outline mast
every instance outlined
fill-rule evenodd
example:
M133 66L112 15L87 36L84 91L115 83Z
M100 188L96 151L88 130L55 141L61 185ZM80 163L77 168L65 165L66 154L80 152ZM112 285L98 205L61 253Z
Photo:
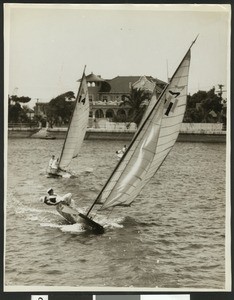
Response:
M168 65L168 60L166 61L167 65L167 82L169 82L169 78Z
M77 96L76 98L74 107L71 118L70 119L69 125L67 130L65 139L63 145L63 149L62 147L61 154L59 160L58 168L60 169L60 164L64 150L67 139L71 124L72 118L73 118L75 109L77 104L78 98L78 96L80 92L82 84L85 74L86 65L85 64L84 68L81 81L78 91Z

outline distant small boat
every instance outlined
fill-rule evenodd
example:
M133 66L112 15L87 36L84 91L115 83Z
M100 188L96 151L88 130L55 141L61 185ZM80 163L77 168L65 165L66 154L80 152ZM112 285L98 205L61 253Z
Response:
M78 214L88 226L92 227L95 232L103 233L104 229L102 225L93 223L93 218L98 215L99 211L109 210L116 206L120 206L125 207L130 206L136 197L158 170L172 149L178 137L181 124L183 120L186 108L187 96L188 77L190 64L191 50L192 45L195 43L195 39L188 50L183 59L176 70L169 83L164 89L158 100L156 97L156 91L153 92L152 107L147 112L144 119L123 156L122 156L114 170L100 192L96 199L90 207L85 215Z
M73 112L62 149L58 164L58 168L56 169L49 168L47 172L49 176L54 177L69 177L70 173L66 170L73 158L77 157L84 139L88 123L89 113L89 102L88 89L85 74L85 69L84 69L76 100Z
M49 137L50 136L46 137L40 137L39 139L53 140L57 138L53 136Z

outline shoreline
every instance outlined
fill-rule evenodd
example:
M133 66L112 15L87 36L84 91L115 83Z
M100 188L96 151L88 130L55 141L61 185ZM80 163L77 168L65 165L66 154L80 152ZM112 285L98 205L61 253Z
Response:
M42 128L41 133L39 128L31 129L33 128L23 128L19 129L8 129L8 139L15 138L45 139L47 140L58 139L65 139L67 130L67 128L58 128L48 129ZM189 132L181 131L178 138L177 142L198 142L221 143L226 143L226 131L216 131L218 132L210 131L205 131L195 132L187 131ZM135 130L110 130L95 128L88 128L85 135L85 140L117 140L130 141L134 135Z

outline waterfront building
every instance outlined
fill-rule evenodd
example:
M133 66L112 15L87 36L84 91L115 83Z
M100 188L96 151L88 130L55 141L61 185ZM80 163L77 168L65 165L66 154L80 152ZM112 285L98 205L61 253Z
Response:
M85 77L86 78L88 85L90 105L90 116L94 119L98 119L102 118L112 120L114 117L121 116L125 118L128 116L131 108L128 106L120 106L122 99L123 95L130 95L131 88L143 89L151 94L156 85L156 91L157 95L160 95L166 83L156 78L149 76L118 76L112 79L103 79L100 75L96 75L92 73Z

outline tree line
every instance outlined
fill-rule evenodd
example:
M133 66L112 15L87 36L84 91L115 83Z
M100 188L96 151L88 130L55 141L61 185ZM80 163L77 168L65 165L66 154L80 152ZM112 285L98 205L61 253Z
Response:
M199 91L191 96L192 95L188 95L187 100L187 105L185 114L184 118L184 122L189 123L214 123L218 122L226 124L226 101L222 97L222 92L215 93L215 88L213 88L207 92L205 91Z
M19 97L14 95L8 97L8 123L22 123L39 122L43 123L48 122L50 127L56 126L67 125L71 117L74 108L75 98L74 92L70 91L58 96L52 99L44 106L45 110L45 116L36 115L32 118L30 118L28 113L31 109L25 104L32 100L28 97ZM213 87L210 91L199 91L193 94L187 96L187 106L183 122L188 123L214 123L218 122L226 124L226 105L224 100L222 97L222 90L220 93L216 93ZM113 118L113 122L135 122L138 126L150 100L150 93L137 89L131 89L129 95L122 95L122 101L119 105L128 107L131 113L126 116L117 116Z
M226 101L222 97L222 89L217 94L214 87L210 91L199 91L196 93L187 96L187 105L183 123L215 123L219 122L224 124L226 127ZM130 114L124 120L124 116L119 116L115 117L115 121L119 121L134 122L138 125L139 124L151 98L151 94L142 90L131 89L130 95L122 95L122 102L119 106L126 105L130 108Z
M34 107L34 114L33 118L30 118L29 113L31 111L29 107L24 104L30 102L32 98L26 97L19 97L15 95L8 97L8 123L30 123L41 122L44 126L48 122L50 127L56 124L57 125L68 124L72 114L74 107L74 101L75 97L74 92L70 91L58 96L50 100L49 103L45 104L45 116L40 116L42 115L36 113L36 107Z

